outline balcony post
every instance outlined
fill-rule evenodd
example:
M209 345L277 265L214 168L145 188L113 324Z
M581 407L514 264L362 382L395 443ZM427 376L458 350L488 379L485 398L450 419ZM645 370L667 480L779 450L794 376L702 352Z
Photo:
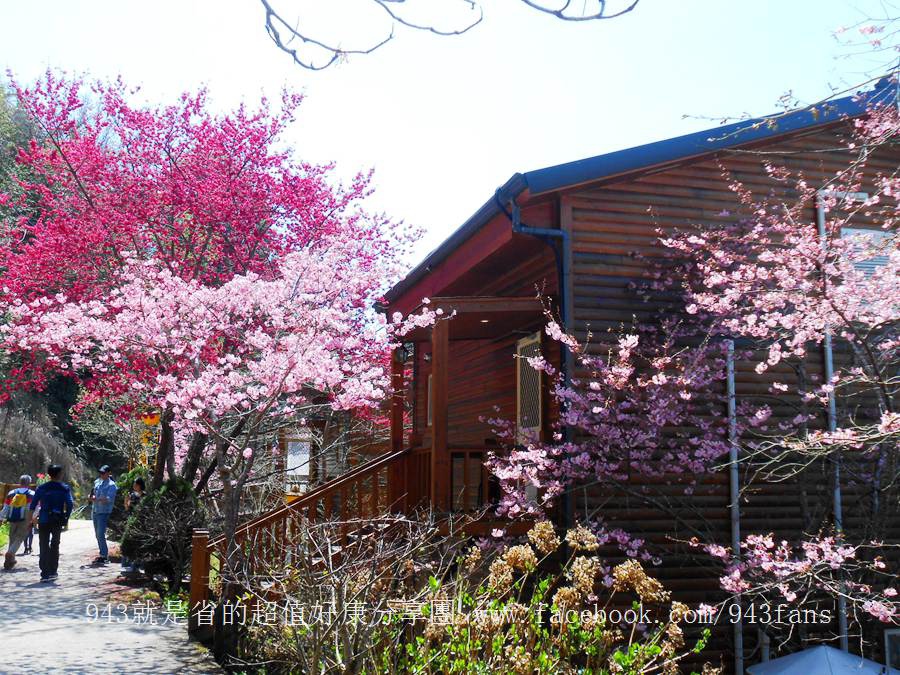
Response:
M210 556L208 548L209 540L209 534L207 530L195 529L192 536L192 543L191 576L188 615L188 625L190 631L195 631L199 628L198 613L204 603L209 599Z
M403 449L404 435L404 361L402 348L398 348L393 351L391 363L391 383L392 387L391 404L391 451L395 452ZM389 507L392 512L406 513L408 506L407 495L410 487L406 484L405 460L395 461L390 464L388 471L388 483Z
M431 495L433 508L440 512L450 511L450 461L448 443L448 370L449 344L449 320L438 319L432 328L432 442L431 465Z

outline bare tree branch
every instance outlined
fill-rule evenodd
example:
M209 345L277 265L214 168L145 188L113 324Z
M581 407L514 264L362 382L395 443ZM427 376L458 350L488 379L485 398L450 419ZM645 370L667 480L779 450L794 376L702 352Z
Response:
M559 8L548 7L543 3L532 0L520 0L526 5L543 13L549 14L561 20L574 22L591 21L616 18L632 11L637 5L640 0L632 0L626 3L619 3L624 5L621 9L608 11L609 0L595 0L581 3L582 9L570 11L572 0L565 0Z
M479 3L474 0L455 0L477 13L477 17L452 28L441 28L436 23L414 21L403 16L399 11L409 0L364 0L372 7L384 11L391 24L387 35L374 39L369 45L351 48L314 36L307 27L306 16L299 16L292 24L275 10L269 0L260 0L265 12L265 30L278 48L288 54L298 66L315 71L323 70L349 56L370 54L394 39L396 27L426 32L441 36L461 36L482 22L483 11ZM632 11L640 0L584 0L580 3L574 3L570 0L548 4L534 0L520 0L528 7L563 21L584 22L616 18ZM581 4L581 10L573 8L572 4Z

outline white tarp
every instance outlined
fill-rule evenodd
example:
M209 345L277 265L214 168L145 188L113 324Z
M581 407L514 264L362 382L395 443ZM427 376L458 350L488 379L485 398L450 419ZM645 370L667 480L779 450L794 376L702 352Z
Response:
M751 675L877 675L881 674L900 675L900 670L893 668L889 669L882 664L827 646L818 646L751 666L746 670Z

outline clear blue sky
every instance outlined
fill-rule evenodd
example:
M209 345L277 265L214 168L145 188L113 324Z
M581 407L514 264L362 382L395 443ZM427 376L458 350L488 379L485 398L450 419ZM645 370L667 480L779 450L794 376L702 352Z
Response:
M301 70L271 44L263 29L263 10L256 0L158 0L152 3L115 0L0 0L0 63L26 81L50 66L101 77L122 75L129 84L142 84L149 99L166 100L183 90L208 84L215 104L224 108L290 86L307 94L299 120L288 139L305 159L317 162L337 161L343 176L374 166L377 191L372 206L427 229L419 252L424 255L467 218L511 174L686 133L715 125L699 118L772 113L786 91L809 103L844 85L858 82L874 62L847 57L832 35L833 29L886 13L884 3L871 0L643 0L632 14L608 22L567 24L534 12L515 0L484 0L485 21L464 36L447 38L404 32L380 51L317 73ZM292 5L340 7L341 16L353 17L354 37L368 29L352 10L360 0L281 0L275 4L290 17Z

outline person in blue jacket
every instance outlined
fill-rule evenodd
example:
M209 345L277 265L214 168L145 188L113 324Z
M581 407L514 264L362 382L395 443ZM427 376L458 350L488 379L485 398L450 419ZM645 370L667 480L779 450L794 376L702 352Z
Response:
M60 481L62 474L62 467L58 465L49 465L47 472L50 480L37 487L29 507L32 513L32 520L36 520L33 512L38 511L37 516L39 543L39 565L41 573L41 581L47 582L58 578L59 547L61 531L67 525L74 503L71 491L68 485Z
M93 505L92 514L92 519L98 544L99 556L95 559L94 564L105 564L109 562L108 555L108 547L106 539L106 532L109 518L115 506L117 486L111 477L109 465L104 465L99 468L99 478L95 480L93 488L89 499Z

